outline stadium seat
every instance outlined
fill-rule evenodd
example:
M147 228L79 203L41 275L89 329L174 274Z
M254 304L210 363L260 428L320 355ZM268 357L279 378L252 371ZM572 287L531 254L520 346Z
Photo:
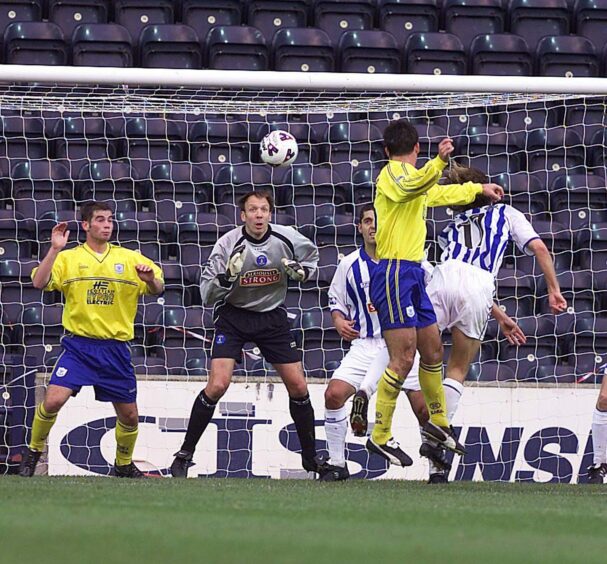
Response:
M368 203L373 201L375 182L379 172L379 168L375 167L366 167L362 168L358 168L352 175L352 184L353 202L355 205Z
M63 306L59 305L46 306L41 304L31 304L24 307L21 319L23 326L23 343L27 350L28 355L32 355L36 359L37 367L52 366L51 359L55 359L61 350L59 341L64 332L62 321Z
M98 161L84 166L80 173L75 189L75 196L77 201L82 202L92 199L101 200L111 200L128 199L136 201L144 200L147 196L144 191L144 186L138 174L126 160L119 161Z
M531 52L534 52L540 39L546 36L561 35L567 35L570 31L569 9L566 0L511 0L509 7L509 28L510 32L524 37L528 44Z
M589 230L581 232L577 242L579 246L578 252L576 253L579 258L579 264L582 269L588 269L594 272L599 272L607 270L607 224L603 223L591 224Z
M451 34L445 33L417 33L410 35L405 45L405 71L410 74L452 74L461 75L466 74L467 60L464 48L459 38Z
M148 241L162 243L167 241L167 230L165 225L157 220L156 215L150 212L122 212L114 214L114 237L119 241L121 245L130 248L139 248L139 243Z
M481 364L477 373L477 381L482 382L515 382L516 378L514 370L510 367L498 361L489 361L481 363Z
M200 212L197 214L192 214L186 213L178 217L177 234L177 240L180 245L191 243L195 243L203 246L215 244L219 237L230 230L235 226L233 219L216 213L210 213Z
M516 134L509 134L499 126L487 126L485 127L470 127L467 131L467 137L462 137L456 141L456 154L466 155L468 164L490 175L494 175L510 171L518 171L520 167L520 159L524 152L522 142Z
M139 42L140 66L152 68L165 68L198 69L202 67L202 53L198 37L195 31L186 25L176 24L147 25L141 32Z
M470 128L474 127L487 128L489 117L486 108L447 108L443 110L437 110L430 113L430 119L433 125L440 127L451 137L455 140L459 137L465 137Z
M546 186L540 182L538 178L525 172L518 172L516 173L504 173L494 176L492 180L504 188L505 192L504 202L509 204L526 214L531 214L535 217L539 214L545 213L548 209L548 192Z
M52 130L53 144L53 156L64 161L69 170L71 178L76 178L83 166L97 160L115 159L123 150L121 141L117 140L118 136L111 120L105 120L101 117L66 116L63 120L58 120Z
M585 149L578 134L564 127L556 127L554 128L533 130L527 137L527 159L529 171L548 172L555 174L560 171L575 172L583 172L583 167L585 160Z
M29 160L44 159L48 158L48 143L45 139L42 120L28 115L24 116L6 116L0 116L0 158L7 158L12 165L19 160Z
M73 65L78 66L123 67L133 67L133 40L127 30L122 26L115 24L110 23L106 24L84 24L79 26L74 30L72 38L72 57Z
M272 49L274 62L273 67L275 71L333 72L336 68L336 64L333 45L327 33L320 29L308 28L279 29L274 36Z
M174 23L174 8L172 0L115 0L113 4L114 10L114 22L126 28L130 34L133 40L135 45L137 45L141 32L145 26L156 24L170 24Z
M339 247L343 245L351 246L357 244L358 240L358 234L353 215L341 214L337 214L334 216L322 216L317 219L316 224L316 241L318 245L324 245L333 244Z
M531 76L533 72L533 59L526 41L521 37L514 34L499 33L488 35L484 34L476 36L472 41L469 48L470 58L470 70L472 74L479 75Z
M532 278L525 273L501 267L496 280L496 293L498 305L504 309L512 317L517 319L533 315L534 307L534 283Z
M536 382L540 384L568 384L575 383L577 378L573 367L558 365L543 365L541 364L531 368L529 372L522 378L522 381L529 382Z
M599 49L605 44L605 25L607 25L607 0L577 0L574 5L573 18L573 26L576 34L587 38Z
M188 135L190 158L193 162L217 164L217 165L234 164L250 162L251 150L249 143L249 131L245 122L237 121L217 120L208 119L195 122L188 130Z
M157 117L136 118L127 118L125 123L124 134L127 138L127 156L132 160L146 161L150 163L157 161L184 161L184 144L185 132L182 124L175 121Z
M390 33L382 31L367 30L345 31L341 36L338 46L341 72L384 73L399 74L401 66L400 56L396 41Z
M607 126L603 104L598 100L593 100L587 99L582 102L579 100L566 101L564 108L564 122L568 129L573 130L580 135L584 144L589 145L590 157L594 164L594 159L596 156L593 140L598 131L603 132ZM600 166L602 166L603 161L599 160ZM600 137L596 139L600 141Z
M385 154L383 150L383 133L374 125L357 121L349 123L339 123L331 125L328 132L329 143L326 147L327 153L324 158L324 162L329 162L335 165L346 165L356 167L370 163L382 163L385 159ZM342 179L347 182L351 180L343 175L339 166L335 168Z
M243 6L241 0L206 0L202 2L199 0L182 0L181 5L181 21L195 30L203 45L209 32L212 27L219 26L239 26L242 20L242 12Z
M607 193L605 179L601 176L589 174L570 174L564 173L553 179L549 188L550 204L550 209L557 213L560 210L576 210L580 208L588 208L603 209L607 208Z
M304 28L308 25L310 7L313 2L310 0L255 0L245 4L247 10L246 17L247 24L260 30L270 45L277 30L291 28Z
M13 64L44 65L66 65L68 61L68 49L61 29L55 24L48 22L17 22L7 25L4 35L4 59L6 63Z
M560 115L560 103L553 105L548 102L540 102L536 103L526 103L522 106L499 107L492 112L494 119L497 118L498 123L508 131L514 133L529 132L535 129L544 128L551 128L562 124L562 118Z
M445 32L451 33L459 37L467 52L478 31L482 30L482 33L490 36L503 33L505 29L505 16L501 0L445 0L442 7Z
M206 41L206 56L207 66L212 69L233 70L269 70L269 51L263 34L258 30L249 26L216 26L209 31Z
M47 211L56 211L66 204L71 206L73 199L73 186L67 168L61 163L54 161L33 160L16 164L12 170L13 186L13 196L16 201L18 211L26 217L33 217L38 218Z
M438 153L438 144L444 139L448 137L447 132L439 126L425 123L420 125L416 123L414 126L418 133L419 137L420 150L418 156L420 158L430 159L435 157Z
M0 34L4 34L6 27L10 24L16 22L41 21L43 12L44 4L43 0L0 0Z
M151 169L149 194L158 206L157 215L160 221L176 222L178 216L184 212L201 211L208 211L208 207L212 201L213 179L212 171L210 165L195 165L188 163L168 163L155 164ZM194 207L187 206L194 203Z
M590 163L592 169L595 170L597 174L604 175L607 164L607 147L606 143L607 139L607 129L600 127L591 139L589 151Z
M569 354L577 355L586 352L598 355L603 355L607 349L607 318L593 315L582 315L580 316L573 316L567 331L568 335L566 342Z
M40 303L45 298L45 303L53 303L55 295L41 296L40 290L36 290L31 284L31 272L38 263L31 260L8 259L3 256L0 262L0 301L5 318L10 319L14 324L18 321L25 304ZM12 326L11 336L15 343L23 343L17 327Z
M548 36L541 39L538 44L536 54L536 61L537 73L542 76L589 77L595 77L599 75L599 60L594 46L591 41L584 37L568 36Z
M409 36L413 33L437 32L439 28L439 9L437 5L437 0L378 0L378 18L380 29L388 32L393 35L402 50Z
M107 0L48 0L48 20L58 25L62 30L65 37L69 41L76 27L83 24L103 24L108 23L111 3Z
M375 2L372 0L316 0L313 11L314 26L323 29L331 37L337 39L343 32L355 30L369 30L373 28L375 16Z

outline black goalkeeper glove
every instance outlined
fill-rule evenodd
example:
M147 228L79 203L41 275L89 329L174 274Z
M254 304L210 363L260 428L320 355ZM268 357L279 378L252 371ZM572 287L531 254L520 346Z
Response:
M296 281L301 282L305 280L307 275L306 268L296 261L283 258L281 261L285 269L285 271L290 278Z

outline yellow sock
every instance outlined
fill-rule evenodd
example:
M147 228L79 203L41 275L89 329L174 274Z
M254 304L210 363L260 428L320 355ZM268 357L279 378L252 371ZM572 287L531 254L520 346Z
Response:
M372 434L372 440L377 444L385 444L392 437L391 424L397 401L404 379L401 379L395 372L387 367L379 382L377 393L375 425Z
M57 413L48 413L44 408L41 402L36 408L32 426L31 439L28 447L33 450L42 451L49 433L57 418Z
M138 426L130 427L122 423L117 419L115 431L116 443L116 464L120 466L130 464L132 461L132 457L138 433Z
M449 424L446 413L446 403L445 394L442 382L442 369L443 365L441 361L440 363L430 366L420 362L419 373L419 381L428 409L430 417L430 421L436 425L447 428Z

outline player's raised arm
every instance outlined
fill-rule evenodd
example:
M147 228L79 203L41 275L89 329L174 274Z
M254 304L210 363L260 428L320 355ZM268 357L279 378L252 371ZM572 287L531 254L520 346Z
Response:
M52 229L51 238L51 246L46 255L32 275L32 281L35 288L40 289L46 288L50 281L53 268L58 255L66 246L70 232L67 228L67 222L60 222Z
M232 237L223 236L216 243L202 273L200 287L202 302L207 305L213 305L219 300L223 298L231 291L241 272L243 267L246 254L246 248L244 244L238 244L233 248L229 248L230 244L235 242Z
M162 278L156 277L156 274L151 266L147 264L137 264L135 267L139 279L146 283L149 293L153 295L158 295L162 293L164 289L164 283Z

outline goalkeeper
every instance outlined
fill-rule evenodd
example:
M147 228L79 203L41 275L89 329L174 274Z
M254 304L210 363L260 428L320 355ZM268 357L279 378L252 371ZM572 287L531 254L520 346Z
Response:
M254 342L266 360L273 365L285 384L289 395L289 408L302 447L302 465L306 471L320 472L321 460L316 456L314 412L308 392L301 360L301 354L292 335L284 303L289 278L304 283L314 274L319 258L317 247L308 239L291 228L269 223L274 205L272 196L266 192L253 191L243 196L239 202L244 226L235 228L224 235L217 241L202 275L201 288L203 303L214 306L215 333L211 353L211 366L208 383L194 401L184 442L171 467L173 477L186 477L197 443L210 422L218 402L228 389L236 362L240 360L245 343Z

